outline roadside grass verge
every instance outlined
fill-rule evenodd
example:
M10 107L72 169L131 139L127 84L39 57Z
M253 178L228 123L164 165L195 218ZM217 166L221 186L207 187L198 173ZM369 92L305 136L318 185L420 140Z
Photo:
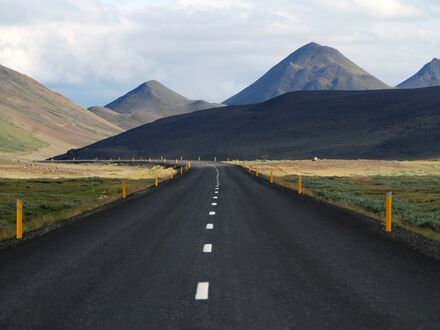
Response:
M374 161L368 161L368 167L360 166L360 161L352 161L354 166L349 166L350 161L340 161L344 163L344 176L326 175L313 175L313 165L301 169L296 162L294 171L288 164L280 162L255 162L244 164L254 169L258 169L262 175L268 176L271 170L274 174L274 183L296 190L298 174L302 174L303 193L307 194L328 202L366 215L383 221L385 216L385 196L388 191L393 191L393 223L403 226L409 229L420 233L432 239L440 240L440 173L439 168L440 162L436 161L410 162L395 162L396 166L389 166L392 162L377 161L378 166L374 167ZM332 174L335 170L339 175L342 168L336 169L324 168L322 163L317 171ZM304 175L304 171L310 174ZM325 167L329 167L327 163Z
M109 164L38 164L27 162L1 161L0 166L0 240L15 237L16 215L16 200L20 198L23 202L23 229L24 235L28 232L66 219L108 204L121 198L122 178L126 181L127 195L146 189L154 185L156 175L160 182L170 178L171 173L176 174L176 169L153 165L128 166Z
M0 179L0 240L15 237L16 213L16 198L23 200L23 233L52 224L107 204L121 198L121 179L88 178L86 179L42 179L34 180ZM154 184L154 178L145 180L126 180L127 194L134 193Z

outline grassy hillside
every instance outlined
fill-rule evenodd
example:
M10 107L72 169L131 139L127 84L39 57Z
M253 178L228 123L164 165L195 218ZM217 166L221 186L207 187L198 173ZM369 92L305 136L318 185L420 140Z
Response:
M51 91L42 85L28 77L0 65L0 157L14 157L18 156L31 158L48 157L72 148L86 145L121 132L121 129L82 108L60 95Z
M81 149L68 156L85 157L98 156L103 159L109 155L127 157L137 156L174 158L182 154L187 159L195 159L199 156L211 159L215 156L219 159L310 159L315 156L322 158L357 159L413 159L434 158L440 155L440 87L401 90L397 89L370 91L306 91L289 93L259 104L204 110L184 115L169 117L150 123Z
M16 125L5 117L0 115L0 153L16 153L21 152L25 153L40 149L49 145L48 143L38 138L29 131L23 129Z

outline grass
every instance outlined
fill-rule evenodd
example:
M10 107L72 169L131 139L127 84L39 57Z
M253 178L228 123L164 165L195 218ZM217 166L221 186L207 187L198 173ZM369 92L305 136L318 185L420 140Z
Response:
M6 120L3 116L0 115L0 152L10 153L19 152L25 152L41 148L47 146L48 144L35 137L32 133L26 130L15 125L11 122Z
M293 162L256 162L248 163L252 168L257 169L264 175L269 175L271 170L274 174L274 182L290 188L296 188L297 182L297 175L302 175L303 192L331 203L362 213L380 220L384 220L385 210L385 194L389 191L393 191L393 222L423 234L434 239L440 239L440 161L399 162L367 161L322 161L316 162L297 161ZM315 163L324 162L315 166Z
M104 205L121 198L121 178L126 179L127 195L144 189L154 184L154 178L157 174L161 181L168 179L173 169L167 169L157 166L120 166L85 164L79 165L67 164L58 164L58 173L54 164L39 164L26 172L26 178L22 178L22 162L8 162L2 161L0 165L0 240L15 237L16 199L23 199L23 222L24 234L28 231L49 225ZM2 177L1 168L7 168L8 178ZM64 172L64 177L52 177L62 175Z

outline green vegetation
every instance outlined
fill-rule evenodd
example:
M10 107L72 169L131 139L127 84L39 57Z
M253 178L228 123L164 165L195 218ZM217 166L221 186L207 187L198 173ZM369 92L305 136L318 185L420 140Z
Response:
M120 198L121 188L121 180L104 178L83 178L79 179L36 179L32 180L12 179L0 179L0 239L15 237L16 198L22 199L24 203L23 218L24 232L28 231L61 221L65 219L106 204ZM153 178L146 180L126 180L128 194L144 189L154 183Z
M436 160L410 161L351 160L284 160L282 161L267 161L235 162L242 166L248 166L254 170L258 169L261 175L267 176L272 172L276 183L287 187L296 189L298 174L303 177L303 192L336 205L341 206L383 221L385 214L385 196L388 191L393 191L393 222L434 239L440 240L440 161Z
M371 215L379 219L383 219L385 212L385 194L389 191L393 191L393 209L394 221L404 225L428 229L438 233L440 229L440 176L376 176L354 177L333 177L303 176L303 186L306 193L335 204ZM296 184L297 177L291 175L275 178L280 184L291 187Z
M17 126L6 120L0 115L0 152L12 153L21 152L25 152L39 149L48 145L48 144L42 141L37 138L30 132Z

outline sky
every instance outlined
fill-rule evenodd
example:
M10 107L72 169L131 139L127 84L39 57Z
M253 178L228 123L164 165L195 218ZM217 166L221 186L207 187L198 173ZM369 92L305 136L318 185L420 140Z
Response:
M440 57L440 0L214 0L0 0L0 64L26 74L83 106L104 105L146 81L154 79L190 99L203 99L213 102L221 102L255 81L269 69L298 48L311 41L336 48L354 62L389 85L396 85L412 75L433 58Z

